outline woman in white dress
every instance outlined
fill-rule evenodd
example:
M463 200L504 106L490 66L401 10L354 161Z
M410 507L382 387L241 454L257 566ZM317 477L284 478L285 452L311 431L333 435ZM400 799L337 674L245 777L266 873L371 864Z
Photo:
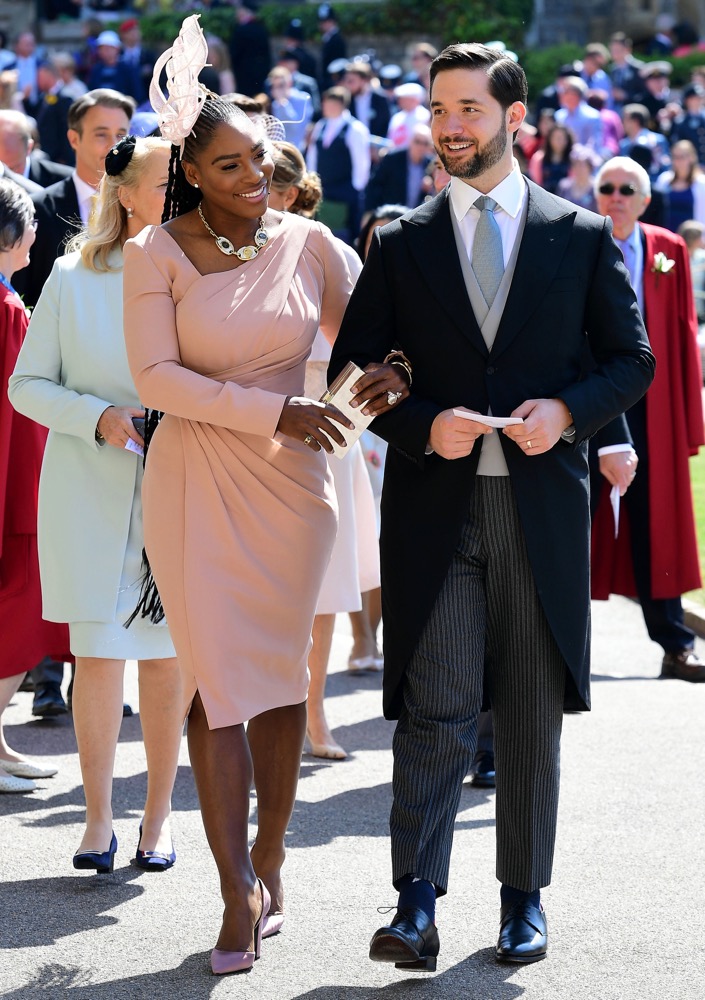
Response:
M310 682L307 703L307 746L313 756L336 760L343 759L348 755L332 735L325 713L324 702L328 663L332 646L336 614L342 612L360 612L364 594L378 590L380 583L380 566L373 493L360 444L356 442L344 459L328 456L338 504L338 528L329 564L321 588L312 631L313 645L308 659ZM272 208L308 217L314 213L322 196L321 183L317 173L307 170L303 156L295 146L287 142L275 142L274 167L269 203ZM330 344L319 329L306 365L305 396L318 400L327 388L327 371L331 350ZM351 273L356 279L362 266L353 250L339 241L348 258ZM363 669L369 666L366 660Z
M148 788L134 863L147 871L165 871L176 861L169 823L171 794L177 767L182 725L181 681L168 628L138 617L127 629L124 624L137 604L142 571L141 440L139 419L145 417L127 363L123 332L122 246L146 226L160 223L167 181L170 146L165 140L125 138L109 152L97 206L86 233L78 237L78 249L58 258L35 309L8 391L14 408L50 429L40 480L38 538L44 618L69 624L71 651L76 659L73 714L86 801L86 828L73 862L75 868L112 872L117 844L112 821L112 775L122 715L124 660L139 660L140 713L147 760Z

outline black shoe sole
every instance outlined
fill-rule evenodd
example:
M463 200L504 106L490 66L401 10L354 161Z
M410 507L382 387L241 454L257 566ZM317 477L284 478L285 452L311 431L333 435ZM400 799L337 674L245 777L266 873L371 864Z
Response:
M502 963L523 964L532 964L547 958L547 954L545 951L539 954L527 956L501 954L497 953L495 956L497 961Z
M53 718L68 714L68 709L66 706L56 705L49 705L38 710L32 709L32 716L38 718Z
M369 957L371 961L394 963L396 968L408 970L431 971L436 971L437 955L420 955L418 951L395 935L390 935L377 936L370 946Z

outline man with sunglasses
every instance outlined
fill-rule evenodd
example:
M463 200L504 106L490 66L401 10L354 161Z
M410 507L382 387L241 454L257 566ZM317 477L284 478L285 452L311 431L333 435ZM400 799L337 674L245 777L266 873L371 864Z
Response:
M626 422L615 421L597 434L591 443L594 504L597 508L593 529L592 588L595 598L606 599L611 592L639 597L649 637L664 649L661 676L705 683L705 664L694 652L694 635L684 622L681 594L701 586L688 460L705 442L701 396L702 376L696 341L698 329L687 249L683 239L670 231L638 222L651 199L648 173L630 158L616 157L604 163L595 180L598 212L612 219L614 239L622 252L657 361L655 380L646 394L626 412ZM624 492L617 539L608 494L614 485ZM635 476L634 449L640 463Z

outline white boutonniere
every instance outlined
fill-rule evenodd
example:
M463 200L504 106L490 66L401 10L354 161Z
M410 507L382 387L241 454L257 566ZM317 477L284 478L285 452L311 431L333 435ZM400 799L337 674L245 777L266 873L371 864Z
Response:
M653 261L652 272L659 274L666 274L671 272L675 265L675 260L667 258L666 254L662 252L659 252L654 255Z

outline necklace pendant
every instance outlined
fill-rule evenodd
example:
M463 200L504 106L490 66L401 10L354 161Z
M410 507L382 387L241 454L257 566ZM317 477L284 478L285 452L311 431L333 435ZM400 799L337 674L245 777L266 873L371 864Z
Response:
M259 250L259 248L251 245L248 245L235 251L235 255L242 261L248 261L256 257Z
M216 245L220 252L226 255L233 255L237 253L231 241L225 237L221 236L215 239Z
M256 245L258 249L262 248L269 241L269 236L265 229L261 225L255 235L254 240Z

